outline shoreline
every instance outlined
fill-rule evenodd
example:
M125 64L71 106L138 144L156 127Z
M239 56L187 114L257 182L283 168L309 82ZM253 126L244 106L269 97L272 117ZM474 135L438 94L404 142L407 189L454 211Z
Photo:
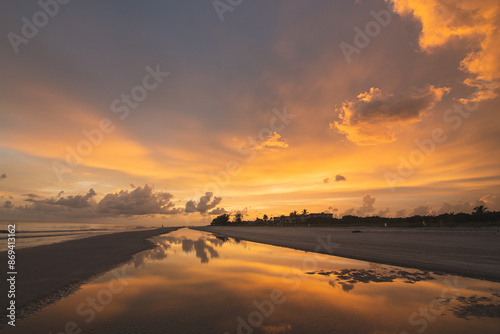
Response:
M500 234L497 229L475 230L402 229L355 227L260 227L202 226L204 227L189 227L194 229L249 241L300 250L389 265L427 270L441 274L443 273L500 282ZM329 236L337 246L317 248L320 244L318 237L326 241ZM351 233L355 230L361 231L361 233Z
M148 238L174 231L181 227L166 227L156 229L113 233L66 241L53 244L17 249L16 254L16 310L24 315L29 314L73 292L90 280L132 259L133 255L145 250L151 249L155 246ZM0 263L7 264L7 252L0 252ZM2 283L3 291L7 291L5 278ZM0 324L4 324L8 318L4 317Z

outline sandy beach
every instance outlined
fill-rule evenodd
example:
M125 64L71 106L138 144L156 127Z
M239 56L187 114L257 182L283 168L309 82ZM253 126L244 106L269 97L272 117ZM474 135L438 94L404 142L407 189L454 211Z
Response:
M155 247L147 238L171 232L179 228L160 228L151 230L144 230L103 235L53 244L16 250L17 279L16 284L16 306L17 310L24 309L28 311L36 309L62 297L73 291L88 280L117 266L131 259L133 254ZM7 253L3 251L0 255L0 263L7 263Z
M497 228L478 230L401 229L367 228L328 228L288 227L284 228L276 227L245 227L209 226L194 229L206 231L250 241L321 253L379 263L427 270L495 281L500 281L500 234ZM351 233L355 230L361 231L361 233ZM322 238L323 242L319 242L318 238Z

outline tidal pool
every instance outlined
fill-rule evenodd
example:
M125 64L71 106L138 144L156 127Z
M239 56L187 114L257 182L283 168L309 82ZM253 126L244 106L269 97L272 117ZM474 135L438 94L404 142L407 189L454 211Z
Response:
M9 333L261 333L371 333L376 334L401 333L500 333L500 283L432 273L418 270L377 264L227 238L189 229L183 229L151 239L158 245L154 249L137 254L132 262L121 266L84 285L77 291L29 317L18 321L15 328L3 329Z

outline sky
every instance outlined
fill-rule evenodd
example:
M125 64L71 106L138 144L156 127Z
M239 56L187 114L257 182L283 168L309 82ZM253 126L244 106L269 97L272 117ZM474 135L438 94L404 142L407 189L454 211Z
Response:
M292 211L329 212L340 218L344 215L399 217L450 212L471 212L475 205L485 205L491 210L500 210L500 137L498 112L500 99L500 3L496 0L297 1L229 0L155 1L75 1L59 0L23 1L7 0L0 3L2 42L0 46L0 218L5 219L72 222L115 222L137 224L196 225L209 223L216 215L242 213L246 219L287 214Z

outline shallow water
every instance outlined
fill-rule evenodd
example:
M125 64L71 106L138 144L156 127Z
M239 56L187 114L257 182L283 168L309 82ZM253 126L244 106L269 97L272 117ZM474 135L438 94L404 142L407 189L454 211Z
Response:
M103 234L117 233L118 232L146 229L152 227L111 224L69 223L39 222L8 221L2 221L0 230L6 235L10 225L15 225L16 235L16 249L38 246L85 238ZM0 239L0 251L7 251L7 244L6 237Z
M152 239L159 245L155 249L137 254L132 262L113 270L83 286L80 290L33 315L17 322L16 326L3 331L15 333L80 333L119 333L372 333L377 334L400 333L500 333L500 283L429 273L417 270L383 265L220 237L208 233L184 229Z

